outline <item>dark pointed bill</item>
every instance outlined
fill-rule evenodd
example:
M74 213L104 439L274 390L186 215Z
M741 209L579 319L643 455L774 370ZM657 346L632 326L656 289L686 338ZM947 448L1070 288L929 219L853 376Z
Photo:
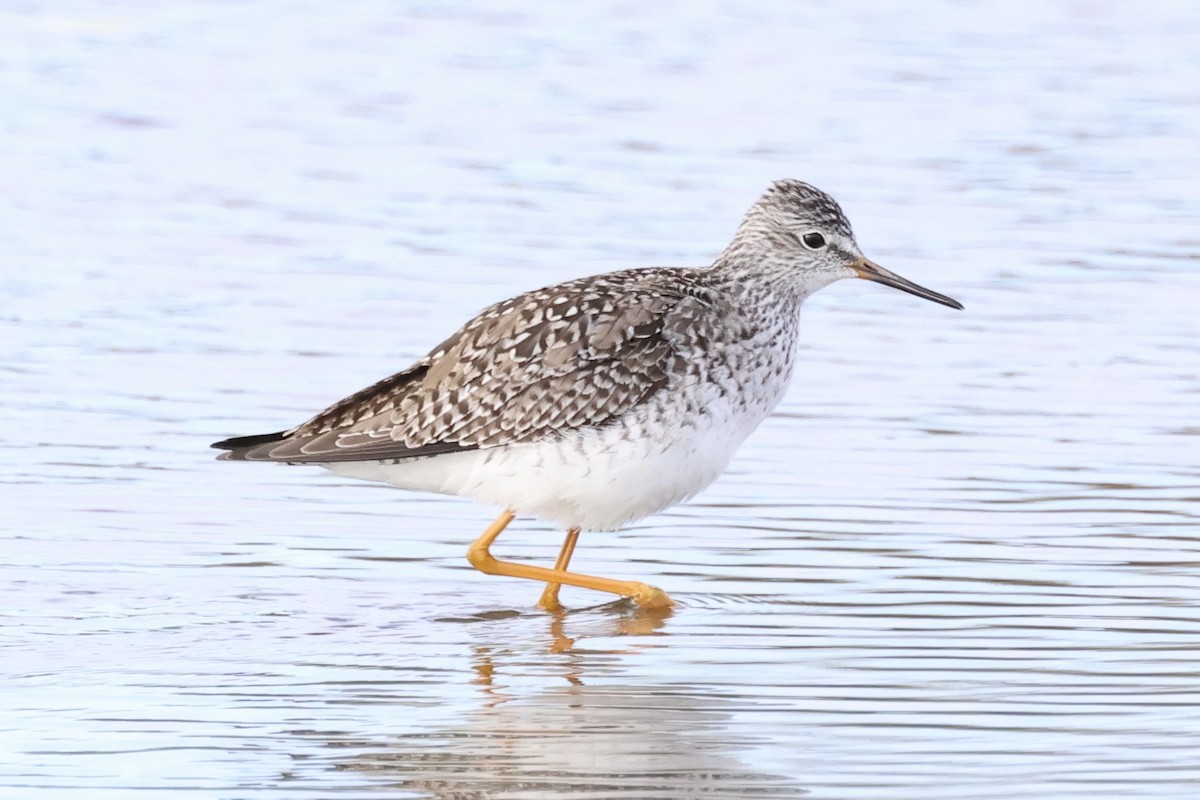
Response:
M904 278L866 259L862 259L850 266L857 273L858 277L883 284L909 293L959 310L963 309L962 304L951 298L923 287Z

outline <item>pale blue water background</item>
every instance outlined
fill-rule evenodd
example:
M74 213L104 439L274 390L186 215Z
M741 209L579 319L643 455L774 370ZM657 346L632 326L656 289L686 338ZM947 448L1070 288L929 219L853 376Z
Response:
M947 798L1196 798L1200 787L1200 16L1190 2L908 3L307 3L10 2L0 6L0 408L4 420L0 464L0 796L16 798ZM866 282L841 282L806 307L802 360L792 393L717 484L695 501L617 535L585 536L575 562L581 570L657 582L683 603L669 618L651 618L587 592L563 592L573 612L558 620L533 609L539 587L471 572L462 554L493 514L468 502L349 482L311 469L213 463L209 441L278 429L409 363L483 305L529 288L611 268L709 262L766 183L781 176L809 180L840 198L872 258L967 305L957 313ZM560 536L526 519L501 541L498 553L549 563Z

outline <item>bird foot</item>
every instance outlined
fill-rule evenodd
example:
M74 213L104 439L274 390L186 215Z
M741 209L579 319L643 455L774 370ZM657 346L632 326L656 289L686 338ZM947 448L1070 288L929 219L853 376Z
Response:
M639 582L629 582L629 588L633 590L628 596L638 607L651 610L672 608L676 603L664 591L657 587Z
M652 610L663 610L673 608L676 603L664 591L657 587L639 582L623 582L622 589L619 594L628 598L641 609ZM565 610L559 600L559 592L560 586L556 584L548 584L537 602L537 607L545 611L553 613L560 613Z

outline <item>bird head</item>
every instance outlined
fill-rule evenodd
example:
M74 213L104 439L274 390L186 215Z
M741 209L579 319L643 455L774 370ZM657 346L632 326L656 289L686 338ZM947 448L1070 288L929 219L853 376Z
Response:
M958 301L909 281L866 258L857 244L850 224L838 203L826 193L809 184L796 180L781 180L774 183L748 211L732 243L718 262L758 270L775 278L783 276L805 296L837 280L855 277L877 282L956 309L963 309Z

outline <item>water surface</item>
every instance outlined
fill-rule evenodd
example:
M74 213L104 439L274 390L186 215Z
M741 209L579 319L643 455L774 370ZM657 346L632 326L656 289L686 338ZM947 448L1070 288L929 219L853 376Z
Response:
M1200 636L1199 261L1200 23L1186 4L885 3L824 9L712 3L566 6L466 3L147 3L12 5L0 12L4 171L0 405L4 410L0 793L16 798L938 798L1195 797L1200 775L1196 649ZM872 284L843 281L808 303L794 389L717 484L690 503L617 534L585 535L575 561L580 570L659 583L681 602L666 616L569 589L561 618L536 611L537 586L475 574L462 556L493 510L295 468L213 463L209 441L284 427L417 358L478 308L522 290L609 268L709 262L768 181L805 178L841 199L870 257L967 305L958 313ZM561 535L524 519L496 547L504 556L550 563Z

